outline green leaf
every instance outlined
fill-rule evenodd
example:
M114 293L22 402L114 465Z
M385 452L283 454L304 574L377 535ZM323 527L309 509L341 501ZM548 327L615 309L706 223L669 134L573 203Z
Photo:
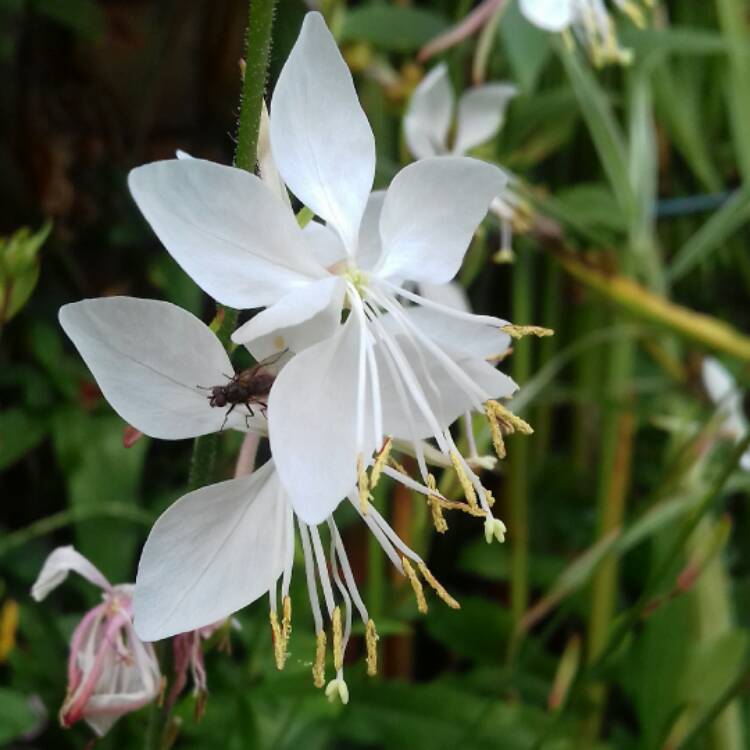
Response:
M724 245L729 238L750 220L750 186L745 186L734 193L730 199L707 220L704 224L676 253L668 270L667 274L670 281L676 281L682 278Z
M191 312L196 316L200 316L203 303L203 294L201 290L189 276L182 269L171 256L166 253L161 253L155 259L149 269L149 281L162 292L163 296L169 301Z
M423 685L390 681L380 684L370 682L351 687L358 699L352 701L341 718L341 731L344 737L369 747L406 748L410 750L432 750L455 747L476 750L527 750L532 747L550 721L550 717L539 710L516 703L503 701L492 695L479 695L439 682ZM570 747L558 743L553 746L559 749ZM463 638L470 639L473 634L464 633Z
M588 66L582 64L576 52L567 48L562 42L556 46L572 85L598 155L618 203L619 208L628 218L632 216L633 208L633 197L630 185L627 152L625 141L622 131L614 116L609 100Z
M0 470L6 469L36 447L48 432L48 426L44 420L35 417L19 408L13 408L0 413Z
M499 644L503 642L510 631L510 614L508 609L480 598L463 596L459 599L461 610L449 609L436 601L425 621L425 627L432 637L445 645L451 652L470 658L480 664L500 661L504 656ZM472 633L472 638L465 638L466 633Z
M8 743L31 731L40 720L31 707L29 697L10 689L0 687L0 743Z
M72 407L55 416L53 431L53 441L58 460L65 473L69 503L75 509L92 508L113 502L136 503L148 440L140 440L127 450L123 445L123 430L126 424L117 416L88 415ZM78 526L76 530L76 544L80 552L91 559L113 582L130 581L133 571L133 559L138 538L138 530L117 520L102 519Z
M559 213L566 222L574 226L582 226L589 230L606 230L617 233L626 231L626 224L623 216L618 210L617 203L612 193L605 184L597 183L583 183L562 189L556 193L555 197Z
M663 28L623 28L619 35L623 45L633 51L635 60L639 60L651 54L682 54L692 56L726 54L728 47L727 43L721 34L714 31L698 28L692 28L685 26L672 26Z
M750 122L750 56L747 51L750 46L750 25L748 17L746 0L717 0L717 7L720 25L729 45L729 74L726 78L725 94L727 102L733 139L741 173L745 181L750 182L750 132L747 127Z
M431 39L446 30L448 23L444 17L434 12L411 7L391 5L372 5L351 10L346 13L339 37L339 42L368 42L383 50L395 52L411 52L418 49Z

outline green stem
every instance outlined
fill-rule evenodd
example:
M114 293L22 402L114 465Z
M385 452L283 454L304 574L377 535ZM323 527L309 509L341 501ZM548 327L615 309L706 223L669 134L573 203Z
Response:
M545 261L545 278L541 325L554 329L563 318L561 311L562 296L560 292L561 281L559 265L547 257ZM548 455L552 426L552 408L548 401L537 406L533 423L534 429L534 456L539 460ZM539 366L543 366L554 358L556 350L560 331L557 335L542 339L539 344Z
M610 354L610 370L607 384L610 390L608 396L612 401L606 410L603 428L603 440L598 495L598 522L597 541L605 538L622 525L629 484L635 416L624 403L631 380L633 353L632 339L624 338L613 343ZM601 566L593 582L592 597L588 629L589 636L588 657L590 661L596 660L606 647L615 609L619 565L616 556L610 556ZM592 714L587 727L587 736L593 740L598 734L606 696L603 684L595 684L591 693Z
M257 159L257 146L260 120L265 90L272 35L272 29L276 0L252 0L249 4L249 19L245 41L245 70L242 89L241 107L238 125L235 165L248 171L254 171Z
M528 497L529 453L528 441L521 437L509 442L508 451L509 473L508 482L511 558L511 612L514 625L518 623L526 610L528 599L528 561L529 551L528 512L527 501ZM513 322L518 325L531 323L532 311L532 258L529 248L520 251L513 269L512 293L513 301L512 306ZM522 386L531 376L531 352L528 339L513 342L512 377Z
M26 527L5 535L0 540L0 557L15 549L23 547L33 539L48 535L57 530L67 526L101 518L113 518L149 527L153 524L154 518L151 514L130 504L120 503L111 503L101 507L70 508L48 516L34 522Z

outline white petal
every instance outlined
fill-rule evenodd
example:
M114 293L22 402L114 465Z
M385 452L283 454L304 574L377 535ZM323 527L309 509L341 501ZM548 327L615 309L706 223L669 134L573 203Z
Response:
M471 312L471 306L465 290L458 282L451 282L444 284L438 284L422 283L419 287L419 294L423 297L436 303L463 312Z
M291 204L287 190L279 173L272 152L270 137L270 118L265 102L263 102L259 127L257 153L258 170L262 180L281 201L291 209Z
M574 5L574 0L520 0L520 10L529 22L542 29L552 32L559 32L570 26L574 19L575 12Z
M272 303L292 289L322 275L322 270L308 252L295 219L288 207L257 177L245 171L199 159L183 159L157 162L136 168L129 175L130 190L141 211L169 252L198 285L219 302L240 309L264 306Z
M357 413L360 336L364 335L356 315L352 314L336 335L304 351L292 359L279 374L271 391L268 412L271 447L282 483L286 488L295 511L305 523L316 524L322 522L354 486L356 481L357 437ZM365 429L364 457L367 461L372 451L370 440L372 430Z
M340 320L345 284L342 278L335 276L331 276L310 284L286 296L273 305L260 312L235 331L232 335L232 341L241 344L247 344L267 335L283 336L282 330L297 326L309 320L324 310L328 309L334 296L338 299L338 316L330 316L331 333ZM307 346L318 342L310 341Z
M303 232L309 248L316 260L322 267L329 269L340 261L347 259L347 253L339 236L333 229L316 221L311 221L304 227Z
M715 404L726 403L726 400L737 393L737 387L734 379L730 372L717 360L712 357L705 357L702 364L702 380L708 395Z
M447 151L447 138L453 114L454 96L446 65L441 63L430 71L415 89L410 100L404 119L404 133L407 145L411 153L418 159L439 155Z
M145 434L162 439L181 439L219 431L227 410L209 406L206 388L224 383L234 372L230 361L220 342L207 326L190 313L170 303L126 297L108 297L69 304L60 309L60 324L73 342L96 379L107 401L124 420ZM229 418L228 426L244 427L244 417L238 408Z
M480 320L476 322L460 319L431 308L415 306L407 309L407 313L412 322L447 352L458 358L494 359L500 356L507 350L511 342L510 336L502 331L498 327L486 324ZM383 320L387 327L394 332L398 330L393 324L388 315Z
M283 558L276 554L279 535L286 533L285 513L280 512L279 504L285 502L273 464L269 462L251 475L208 486L185 495L162 514L152 529L142 552L137 575L134 602L134 620L136 631L142 640L151 641L207 626L230 615L263 595L282 572Z
M508 84L490 84L469 89L461 98L459 102L456 135L453 150L455 154L461 154L490 140L498 131L501 127L508 102L517 92L516 87Z
M35 601L41 601L64 581L70 571L74 571L95 585L106 591L111 590L111 585L97 568L71 546L57 547L47 558L31 590L31 594Z
M452 279L457 272L474 233L487 211L489 204L504 188L506 180L501 170L494 166L467 157L435 157L416 162L404 168L397 174L387 192L380 220L380 230L384 250L375 272L382 277L401 277L409 280L444 283Z
M297 41L282 70L275 88L271 105L271 140L277 165L287 185L300 200L339 232L350 253L355 251L359 225L373 181L375 165L375 146L372 131L357 98L351 75L321 15L314 12L306 15Z
M359 243L356 261L358 267L365 270L373 269L380 257L382 252L382 243L380 235L380 218L386 194L384 190L372 192L368 200L360 228Z

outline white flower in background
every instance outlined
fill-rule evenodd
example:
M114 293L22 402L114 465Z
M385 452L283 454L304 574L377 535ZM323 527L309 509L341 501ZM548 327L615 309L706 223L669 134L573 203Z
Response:
M703 359L702 370L702 378L704 386L712 402L718 407L723 418L722 433L731 438L737 443L744 439L750 430L750 426L744 412L743 405L743 395L731 374L719 361L711 357L707 357ZM743 454L740 460L740 465L743 470L750 471L750 449Z
M317 579L333 634L332 643L337 673L328 694L346 700L348 695L343 676L343 654L351 633L352 607L359 613L366 628L369 672L375 672L377 633L358 591L338 529L331 514L324 521L329 540L327 558L317 524L309 524L295 514L272 459L253 474L199 489L181 498L158 519L144 547L137 576L134 605L136 631L141 638L152 641L212 626L268 592L277 664L283 667L291 626L291 602L289 595L296 532L300 536L318 643L314 672L316 685L323 686L326 628L319 599ZM61 324L89 366L105 396L124 420L146 434L173 439L192 437L221 429L229 405L210 407L208 387L232 375L232 367L218 339L200 320L170 303L122 297L78 301L60 309ZM431 574L420 557L400 540L382 516L370 505L363 511L354 478L346 494L395 567L412 582L421 611L427 607L417 570L449 606L458 606ZM431 474L425 487L389 464L390 442L378 457L368 485L373 487L382 473L425 495L440 529L445 530L442 508L455 508L483 519L497 539L502 538L502 522L487 515L475 504L449 502L437 492ZM263 416L248 419L235 411L231 416L233 426L265 434ZM192 661L198 690L203 686L201 662ZM196 637L180 647L196 647ZM393 396L385 384L384 399Z
M502 83L493 83L473 87L463 93L456 108L454 92L446 65L442 63L431 70L414 90L404 117L404 134L408 148L415 158L420 159L443 155L463 155L493 138L502 127L508 102L518 93L514 85ZM509 253L512 245L512 231L526 232L530 227L530 209L527 203L517 195L512 186L516 179L511 176L510 183L502 193L493 199L489 209L501 220L501 249ZM455 129L452 142L450 136Z
M520 8L527 20L541 29L551 32L572 33L587 51L593 63L598 67L611 63L628 64L632 61L632 52L621 47L618 41L614 22L607 7L605 0L520 0ZM641 5L649 7L653 5L653 0L612 0L611 4L630 18L633 23L640 27L646 26L645 13Z
M492 499L453 442L449 427L458 416L472 409L486 412L496 431L513 428L494 399L509 397L517 386L486 361L509 348L503 320L457 311L404 289L403 282L443 284L455 276L472 237L492 200L502 192L506 180L498 168L467 157L428 157L401 170L386 193L371 193L375 166L374 139L347 68L320 14L309 13L276 85L271 105L270 140L279 174L293 194L327 224L312 222L301 230L288 203L253 174L198 159L171 160L142 166L130 173L130 187L137 204L170 253L205 291L223 304L242 309L267 307L234 333L233 341L245 344L257 359L287 348L297 353L275 379L268 405L268 429L277 473L296 513L307 524L323 523L356 484L366 510L369 481L366 471L394 435L406 438L416 456L423 488L430 483L422 440L433 437L444 462L457 468L469 502L490 520Z
M102 602L87 613L73 632L70 647L67 694L60 712L60 723L66 728L83 718L99 736L103 736L121 716L139 709L157 699L161 691L161 676L159 666L151 644L142 642L136 634L132 622L132 584L112 586L96 567L71 547L59 547L49 555L32 589L32 597L39 602L64 581L70 571L74 571L103 590Z

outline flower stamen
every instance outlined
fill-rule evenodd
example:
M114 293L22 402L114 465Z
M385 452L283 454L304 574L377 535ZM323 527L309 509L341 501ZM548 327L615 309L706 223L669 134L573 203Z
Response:
M326 647L326 634L324 630L320 630L316 635L316 647L315 658L312 669L313 681L316 688L323 688L325 684L325 669Z
M369 619L366 626L366 632L365 636L367 655L366 659L368 676L375 676L377 673L377 641L379 640L374 621Z
M432 491L428 496L428 502L431 512L433 522L435 529L438 533L445 533L448 529L448 525L442 512L441 502L441 498L438 496L436 482L432 474L428 474L427 481L428 488Z
M388 436L385 440L381 449L377 454L370 473L369 484L370 491L376 487L382 474L383 467L387 465L389 460L392 444L392 438Z
M451 609L460 609L460 605L458 601L452 597L442 585L435 577L423 561L418 561L418 567L424 578L441 600L447 604Z
M418 611L422 614L426 614L428 611L428 606L424 594L423 587L416 573L406 557L402 557L402 563L403 569L412 586L416 599Z

